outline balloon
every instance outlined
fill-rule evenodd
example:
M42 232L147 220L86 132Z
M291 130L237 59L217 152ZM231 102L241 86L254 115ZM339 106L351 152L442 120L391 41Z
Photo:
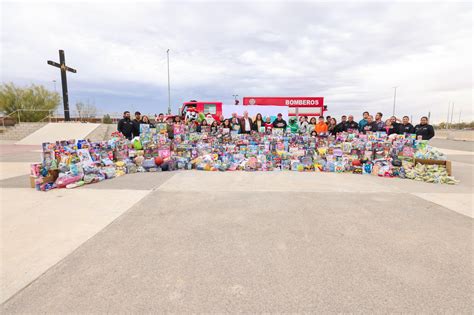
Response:
M155 157L155 163L158 167L159 166L163 163L163 158L159 156Z

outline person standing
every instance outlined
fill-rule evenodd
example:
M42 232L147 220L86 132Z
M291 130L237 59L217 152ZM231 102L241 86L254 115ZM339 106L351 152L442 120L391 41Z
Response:
M358 130L359 126L357 122L354 121L354 119L353 115L349 115L348 118L348 119L345 125L345 131L351 131Z
M130 140L132 139L133 135L134 124L133 123L130 119L130 112L126 110L123 114L123 118L119 120L117 127L117 131L118 131L124 135L124 137Z
M170 139L174 139L174 133L173 118L174 117L170 116L166 119L167 128L166 128L169 140Z
M156 123L163 123L165 122L164 115L165 114L161 113L154 119L156 119Z
M268 134L272 132L273 126L272 122L271 121L271 117L269 116L267 116L265 122L264 127L265 125L265 132Z
M418 139L420 138L423 140L429 140L434 137L435 134L434 129L432 125L428 124L428 118L425 116L423 116L420 121L420 124L416 125L415 128L415 132Z
M308 132L309 128L308 118L307 116L303 116L299 126L299 129L301 133L306 134ZM314 127L313 128L314 130Z
M374 132L378 131L378 129L377 124L373 121L373 117L372 115L368 115L367 118L367 123L364 127L362 131L362 133L366 134L368 132Z
M345 126L346 128L347 117L346 115L342 115L341 118L341 122L336 125L335 130L336 133L342 132L346 131Z
M365 126L367 125L368 121L369 112L368 111L364 111L366 112L363 112L363 119L360 120L358 124L359 128L359 132L361 132L363 131Z
M291 133L295 134L299 132L299 125L295 117L293 117L289 119L289 123L288 125L290 128Z
M265 122L263 120L262 114L258 113L252 125L252 130L257 131L255 132L260 132L261 128L264 127Z
M385 131L387 134L387 136L390 136L392 134L396 134L397 132L397 128L396 128L392 125L392 121L391 119L387 119L385 123L385 125L381 131Z
M251 119L248 115L248 111L244 111L243 116L240 120L241 126L241 133L244 134L248 134L251 132L252 128L252 124L253 124Z
M277 128L286 130L287 126L287 122L282 118L282 114L278 112L277 117L273 122L273 128Z
M217 133L219 129L219 124L217 120L214 120L211 125L210 128L211 135L212 134L217 134Z
M331 121L331 116L329 115L327 116L326 117L326 123L325 121L326 125L330 126L329 125Z
M385 126L385 122L382 120L383 114L380 112L378 112L375 117L375 123L377 127L377 130L375 131L383 131Z
M224 120L221 126L222 126L223 129L229 129L225 131L227 132L226 133L230 132L232 129L231 122L230 124L230 119L224 119Z
M232 129L233 131L238 133L239 134L240 134L241 128L241 124L239 119L235 116L234 118L233 116L231 121Z
M309 122L308 129L312 131L316 130L315 129L315 127L317 123L317 121L315 117L312 117Z
M330 121L330 122L328 126L328 133L330 133L332 135L336 135L338 131L337 130L337 122L335 118L331 118Z
M149 128L155 128L155 125L152 123L151 122L148 117L149 116L144 115L142 118L140 123L143 124L147 124L151 127Z
M414 126L409 122L409 118L408 116L404 116L402 119L402 123L398 125L398 133L401 134L406 134L404 133L413 134L414 132Z
M132 121L133 125L133 131L132 133L133 137L138 137L140 134L141 115L142 114L138 111L136 111L135 113L135 117Z
M400 119L396 118L396 116L391 116L390 118L391 124L395 129L398 133L399 127L401 123Z
M315 126L315 130L318 135L327 133L328 131L328 126L324 121L324 117L319 115L318 122Z

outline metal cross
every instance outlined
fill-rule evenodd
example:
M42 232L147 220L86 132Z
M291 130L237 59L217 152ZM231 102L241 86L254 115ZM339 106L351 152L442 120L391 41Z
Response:
M67 84L66 71L73 72L71 73L75 73L78 72L74 69L67 66L66 67L65 60L64 50L59 50L59 56L60 62L59 64L53 61L49 60L47 62L48 64L61 69L61 78L63 97L64 113L65 121L70 121L70 113L69 108L68 93Z

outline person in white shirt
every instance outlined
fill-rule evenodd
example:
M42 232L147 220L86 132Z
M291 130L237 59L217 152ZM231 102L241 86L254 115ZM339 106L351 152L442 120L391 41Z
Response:
M250 117L248 116L248 112L246 111L244 111L243 116L240 122L241 122L241 133L249 134L251 132L252 128L252 121Z
M307 116L303 116L302 119L299 124L299 131L304 134L306 134L308 131L309 122L308 124L308 118Z

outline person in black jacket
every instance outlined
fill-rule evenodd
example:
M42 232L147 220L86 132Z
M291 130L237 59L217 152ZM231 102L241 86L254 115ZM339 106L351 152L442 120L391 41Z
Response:
M358 130L359 126L358 124L354 119L353 115L349 115L348 118L347 122L345 124L345 129L344 131L354 130L354 131Z
M341 116L341 122L336 125L335 129L335 133L343 132L346 131L345 126L346 128L347 117L348 116L345 115Z
M408 116L404 116L402 120L402 123L398 125L398 133L401 134L406 134L404 133L412 134L414 133L414 129L413 125L409 122L409 118Z
M135 119L132 120L133 126L134 127L132 133L134 138L140 135L140 131L141 117L141 113L137 111L136 113L135 111Z
M395 129L398 133L399 127L401 123L400 119L396 118L396 116L391 116L390 118L391 124Z
M364 134L366 134L368 132L374 132L378 131L378 126L376 122L374 121L373 120L373 116L371 115L370 114L367 118L367 124L363 127L362 132Z
M433 126L428 124L428 118L425 116L423 116L420 121L420 124L416 125L415 128L415 132L418 139L421 137L422 140L429 140L434 137L435 134Z
M282 114L280 113L278 113L277 117L278 118L273 121L273 128L279 128L285 130L286 130L287 125L286 121L282 118Z
M126 110L123 114L123 118L119 120L117 127L117 130L124 135L124 137L130 140L132 139L134 126L133 122L130 119L130 112Z

